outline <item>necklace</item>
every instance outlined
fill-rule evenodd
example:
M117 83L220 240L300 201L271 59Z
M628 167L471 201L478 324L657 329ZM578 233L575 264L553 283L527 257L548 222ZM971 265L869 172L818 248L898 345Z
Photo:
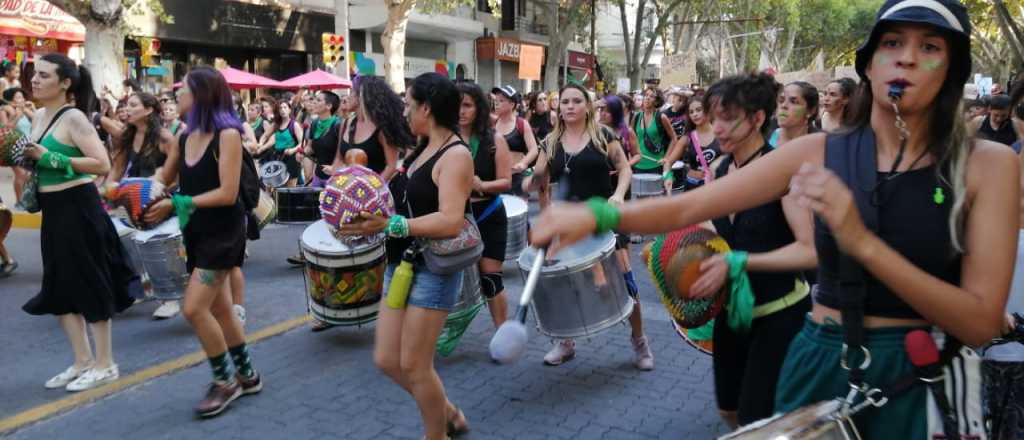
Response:
M764 145L752 154L744 161L742 163L738 162L735 162L736 169L740 169L750 163L751 161L760 156L763 155L767 148L771 148L768 144Z
M581 148L572 153L571 153L565 149L565 144L566 143L562 142L561 148L565 157L565 162L563 172L567 175L571 174L571 169L570 165L572 160L586 147L585 145ZM574 147L582 143L582 139L585 134L585 132L578 135L575 140ZM562 137L569 138L570 134L568 131Z

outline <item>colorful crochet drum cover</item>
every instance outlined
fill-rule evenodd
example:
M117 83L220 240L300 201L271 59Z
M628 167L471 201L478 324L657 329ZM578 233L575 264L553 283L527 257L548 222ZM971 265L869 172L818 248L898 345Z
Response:
M31 162L24 154L25 147L29 144L29 139L16 129L0 128L0 166L16 166L29 167L29 162Z
M338 236L337 229L342 225L351 223L358 218L360 212L367 212L380 216L389 217L395 213L395 208L393 199L386 182L375 172L361 165L350 165L340 169L328 180L323 191L320 196L320 207L321 217L340 240L349 240L349 237Z
M711 297L698 299L689 299L689 288L700 276L700 265L703 260L717 253L722 253L730 250L726 241L710 230L695 225L666 234L657 236L644 256L662 302L680 327L690 329L702 326L717 315L724 305L728 296L728 282Z
M163 185L156 181L146 178L125 178L116 187L108 189L106 196L115 206L124 207L129 215L129 219L135 228L148 229L141 218L151 203L162 196L164 190Z

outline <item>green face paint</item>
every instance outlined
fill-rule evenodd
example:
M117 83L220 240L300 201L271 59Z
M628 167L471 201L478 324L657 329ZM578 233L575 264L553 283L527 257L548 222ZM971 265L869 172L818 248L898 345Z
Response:
M926 71L935 71L943 66L943 61L939 59L930 59L924 60L921 64L922 68Z
M792 110L792 113L796 118L801 119L806 115L806 110L804 107L800 106L794 106Z
M877 60L879 64L887 64L890 62L890 58L888 55L884 54L880 54L877 56Z
M729 133L729 135L732 135L735 131L741 125L743 121L742 117L741 119L738 119L732 128Z

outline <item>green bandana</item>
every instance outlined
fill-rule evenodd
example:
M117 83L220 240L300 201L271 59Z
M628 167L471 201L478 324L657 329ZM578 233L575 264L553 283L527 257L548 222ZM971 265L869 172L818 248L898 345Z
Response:
M329 128L333 126L338 119L336 115L332 115L331 117L317 121L315 129L312 138L315 139L319 139Z
M755 300L749 279L745 270L748 254L744 251L733 251L725 254L725 259L729 266L730 292L729 301L726 307L728 314L728 326L736 332L745 333L749 331L753 318L753 311Z
M478 151L480 143L480 139L475 136L471 136L469 140L469 145L471 154L474 159Z
M259 117L257 120L250 124L252 129L255 131L257 129L262 126L262 125L264 121L262 117Z

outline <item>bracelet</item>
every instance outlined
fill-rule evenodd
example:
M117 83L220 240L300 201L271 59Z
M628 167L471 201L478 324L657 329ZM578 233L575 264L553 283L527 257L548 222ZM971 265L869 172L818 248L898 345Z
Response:
M672 172L673 171L665 171L662 176L662 180L672 182L674 181L674 176Z
M395 214L391 216L388 220L388 222L384 232L390 237L397 238L403 238L408 237L409 233L408 219L403 216Z
M179 194L174 194L171 198L172 205L178 218L180 228L184 230L190 220L190 218L196 209L196 207L192 197L187 195Z
M524 169L522 173L523 177L528 177L533 175L534 173L534 169L533 167L529 167L529 168Z
M592 197L586 203L594 215L596 224L596 233L603 233L613 230L619 225L621 218L621 213L618 208L608 203L607 200L599 197Z
M40 158L39 164L45 167L56 170L65 170L65 177L69 178L74 176L74 171L71 165L71 159L65 155L57 152L47 151Z

